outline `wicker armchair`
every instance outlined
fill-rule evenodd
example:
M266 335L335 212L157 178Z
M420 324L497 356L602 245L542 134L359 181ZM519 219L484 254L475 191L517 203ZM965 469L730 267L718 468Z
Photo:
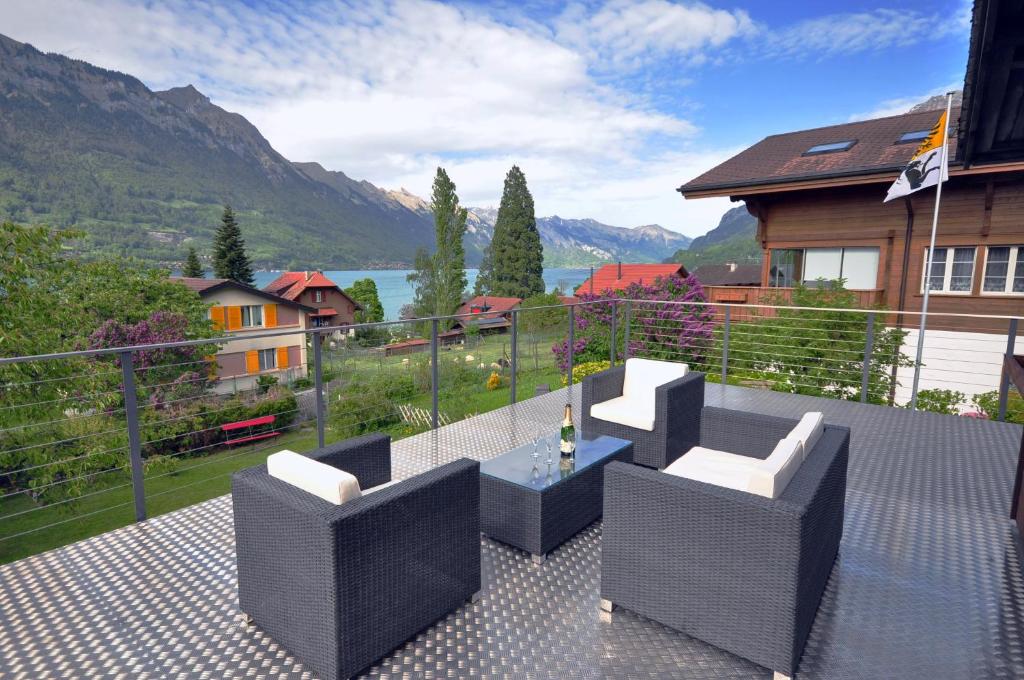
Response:
M589 437L602 434L633 441L634 463L658 469L666 467L699 442L700 433L700 415L704 402L704 374L692 371L682 377L659 386L654 391L654 425L652 431L595 417L590 413L593 406L622 396L627 371L634 359L628 359L626 364L584 378L582 385L582 432Z
M232 488L240 607L250 620L301 660L316 676L331 679L351 677L478 593L480 583L479 462L460 459L336 506L268 475L265 464L234 474ZM363 490L390 481L390 440L386 436L372 435L325 447L309 456L356 475Z
M849 435L849 428L826 425L823 433L781 495L775 500L613 461L605 469L601 605L608 612L617 604L775 671L776 677L794 674L840 545L843 527ZM792 420L708 407L702 413L701 446L764 459L797 422Z

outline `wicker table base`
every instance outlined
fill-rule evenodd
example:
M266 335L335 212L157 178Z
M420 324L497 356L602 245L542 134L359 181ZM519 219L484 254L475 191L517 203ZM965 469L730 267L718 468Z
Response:
M522 549L532 554L535 563L542 563L549 552L601 517L603 506L603 466L613 460L632 461L632 442L612 437L602 436L592 440L578 441L575 463L571 468L557 460L549 467L541 461L535 468L530 455L531 447L521 447L481 464L480 489L481 531L490 538Z

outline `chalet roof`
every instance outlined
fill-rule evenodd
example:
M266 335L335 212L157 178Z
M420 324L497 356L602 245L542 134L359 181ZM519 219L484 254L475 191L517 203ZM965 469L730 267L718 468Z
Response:
M486 314L483 316L497 316L509 312L521 304L522 299L517 297L503 297L487 295L479 295L463 303L459 308L457 314L466 314L471 313L474 308L486 309Z
M316 310L293 300L274 294L266 290L262 290L229 279L215 278L208 279L204 278L178 277L171 276L170 280L184 285L199 294L201 298L206 298L218 291L232 288L268 300L277 304L281 304L312 313Z
M282 273L268 285L264 287L264 290L295 301L305 290L315 288L328 288L335 289L354 304L356 309L362 309L361 305L344 292L339 286L319 271L290 271Z
M623 289L635 283L653 283L656 279L674 275L687 276L687 272L684 266L679 263L663 264L608 264L604 265L594 273L592 279L589 278L576 288L576 294L593 292L599 294L607 290L618 290Z
M703 285L731 286L760 285L761 277L761 264L733 264L716 264L714 265L703 265L691 273Z
M694 192L721 189L740 189L761 185L860 175L890 171L894 173L905 166L920 144L920 140L900 143L899 138L905 133L931 129L943 112L939 110L929 110L769 136L678 188L684 195ZM839 143L853 140L853 145L846 150L807 154L808 150L818 145ZM956 137L954 133L950 138L949 158L956 158ZM956 110L950 117L956 121Z

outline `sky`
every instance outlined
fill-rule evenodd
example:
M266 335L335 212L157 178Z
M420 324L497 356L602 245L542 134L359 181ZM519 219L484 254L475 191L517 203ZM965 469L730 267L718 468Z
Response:
M731 205L727 199L683 200L675 188L767 135L899 113L929 96L963 86L970 24L970 0L886 3L852 1L703 3L668 0L474 3L427 0L300 2L242 0L4 0L0 5L0 32L17 40L136 76L154 90L193 84L217 105L248 117L277 150L293 161L312 161L389 189L404 188L427 198L436 166L444 166L456 184L464 206L497 206L505 173L515 163L524 169L539 215L586 218L624 227L655 223L694 237L706 232Z

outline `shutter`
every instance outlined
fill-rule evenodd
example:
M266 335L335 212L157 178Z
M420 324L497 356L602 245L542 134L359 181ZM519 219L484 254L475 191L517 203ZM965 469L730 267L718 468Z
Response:
M277 347L276 350L277 357L276 366L279 369L284 369L288 367L288 347Z
M215 353L210 355L206 355L204 358L208 363L207 369L209 378L213 379L217 378L220 367L216 359Z
M255 350L245 352L246 364L246 371L251 374L259 372L259 363L258 352Z
M229 306L227 309L227 330L239 330L242 326L242 315L240 306Z
M265 304L263 306L264 326L268 328L273 328L277 326L277 305L273 303Z
M210 309L210 317L214 330L224 330L225 326L225 308L222 306L215 306Z

